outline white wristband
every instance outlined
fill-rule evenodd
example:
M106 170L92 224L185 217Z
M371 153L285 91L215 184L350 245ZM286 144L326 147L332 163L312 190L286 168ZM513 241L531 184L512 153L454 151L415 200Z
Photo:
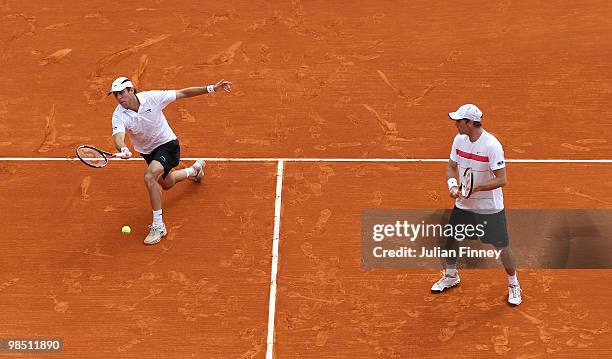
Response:
M207 92L210 93L211 93L215 92L214 85L208 85L207 88Z
M448 188L449 186L449 191L454 187L458 187L458 183L456 179L457 178L451 178L447 180Z

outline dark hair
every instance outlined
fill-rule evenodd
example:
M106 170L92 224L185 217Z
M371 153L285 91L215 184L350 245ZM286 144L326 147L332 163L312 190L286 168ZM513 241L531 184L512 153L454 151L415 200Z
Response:
M127 82L131 82L132 81L128 78L127 78L121 82L122 84ZM133 86L134 94L138 93L137 92L137 89L134 87ZM131 89L133 88L127 87L127 89Z
M472 122L474 127L478 128L482 127L482 123L479 121L475 121L468 119L464 118L460 120L465 120L467 125L468 122Z

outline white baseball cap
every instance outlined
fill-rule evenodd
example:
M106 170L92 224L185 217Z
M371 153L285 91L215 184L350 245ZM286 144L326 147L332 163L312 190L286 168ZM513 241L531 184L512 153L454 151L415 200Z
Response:
M113 92L117 91L121 91L126 88L132 88L134 87L131 81L126 77L118 77L118 78L114 80L112 84L111 89L108 94L109 95Z
M456 112L451 112L448 114L451 119L455 120L468 119L468 120L480 122L482 116L482 112L476 105L472 104L466 104L459 107Z

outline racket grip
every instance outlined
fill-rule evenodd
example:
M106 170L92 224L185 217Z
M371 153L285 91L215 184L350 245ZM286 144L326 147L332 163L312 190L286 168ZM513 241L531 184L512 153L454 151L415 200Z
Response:
M113 154L112 158L113 157L125 159L127 159L131 158L132 154L129 150L129 148L127 147L122 147L121 150L121 152Z

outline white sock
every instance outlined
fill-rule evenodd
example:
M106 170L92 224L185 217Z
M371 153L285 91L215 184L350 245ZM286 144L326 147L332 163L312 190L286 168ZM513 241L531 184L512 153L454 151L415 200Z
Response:
M191 177L195 176L196 173L194 168L192 167L189 167L185 168L185 169L187 176L187 177Z
M510 285L514 286L518 286L519 284L517 277L517 273L515 272L516 273L512 276L509 275L508 277L508 281Z
M446 265L446 269L445 274L453 277L457 275L457 270L456 263L451 264L447 263Z
M154 209L153 212L153 225L159 226L163 225L162 213L162 209L155 211Z

